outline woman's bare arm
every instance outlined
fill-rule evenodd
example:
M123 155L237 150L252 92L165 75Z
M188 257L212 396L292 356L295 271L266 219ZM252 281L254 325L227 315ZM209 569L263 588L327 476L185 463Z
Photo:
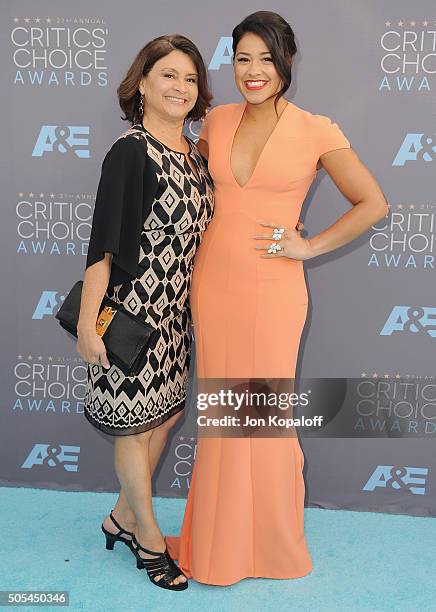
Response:
M95 325L100 306L108 285L110 274L112 257L112 253L105 253L105 257L101 260L86 269L84 274L81 303L78 325L78 330L86 331L90 329L95 330Z
M326 153L320 157L320 162L339 190L353 206L333 224L328 228L310 239L310 245L313 252L312 256L317 256L333 250L346 244L365 232L374 224L388 214L389 206L377 182L371 173L352 149L340 149Z
M96 322L100 306L107 288L110 276L112 257L112 253L105 253L105 257L87 268L84 275L80 311L77 329L78 333L78 337L77 350L83 360L89 363L99 363L105 367L110 367L105 348L102 338L96 333Z
M377 182L370 172L352 149L344 148L325 153L320 158L320 162L340 191L353 206L329 227L315 236L308 238L303 238L299 232L292 228L285 232L280 243L281 249L278 254L261 254L263 258L287 257L298 260L306 260L334 250L350 242L365 232L374 224L388 214L389 206ZM260 225L269 228L285 227L279 220L272 220L271 224L259 221ZM271 230L269 234L255 235L254 240L271 240ZM264 245L254 247L258 250L268 250Z

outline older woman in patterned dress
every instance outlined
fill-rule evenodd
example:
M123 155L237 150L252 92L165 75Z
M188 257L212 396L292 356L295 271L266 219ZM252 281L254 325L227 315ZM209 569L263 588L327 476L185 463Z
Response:
M188 297L194 256L213 213L212 183L203 159L194 143L182 135L185 118L197 120L203 117L211 99L207 83L206 69L195 45L183 36L161 36L147 44L138 54L118 90L120 105L132 127L119 137L105 157L97 195L82 294L77 350L88 364L88 381L85 400L85 416L92 425L107 434L115 436L115 467L121 486L118 502L102 524L108 550L118 540L127 544L135 555L138 569L146 568L152 583L165 589L184 590L188 581L170 557L153 513L151 483L152 474L165 444L168 432L184 409L190 357L191 319ZM109 362L103 341L96 331L96 318L104 294L157 329L138 376L125 376L119 368Z

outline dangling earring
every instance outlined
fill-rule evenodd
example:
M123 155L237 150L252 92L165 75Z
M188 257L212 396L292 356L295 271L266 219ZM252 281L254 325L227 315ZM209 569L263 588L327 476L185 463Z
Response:
M144 109L144 105L143 100L144 96L142 95L140 95L139 110L139 114L141 119L143 117Z

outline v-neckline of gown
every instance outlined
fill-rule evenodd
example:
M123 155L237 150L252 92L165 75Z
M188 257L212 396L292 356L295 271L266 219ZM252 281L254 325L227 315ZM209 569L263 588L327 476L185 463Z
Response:
M276 132L281 121L286 112L291 105L288 101L286 106L283 110L274 127L264 144L255 164L252 172L248 180L242 185L239 184L234 175L231 162L234 142L236 134L240 126L247 104L246 100L240 104L238 117L235 125L232 130L229 151L228 163L232 180L239 189L245 189L253 179L260 164L261 159L271 140Z

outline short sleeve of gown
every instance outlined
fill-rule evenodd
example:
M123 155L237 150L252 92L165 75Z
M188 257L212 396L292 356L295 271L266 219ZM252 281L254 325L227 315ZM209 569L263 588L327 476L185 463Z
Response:
M318 143L318 157L330 151L343 148L349 148L351 147L350 143L343 133L338 124L333 122L330 118L320 115L318 117L317 135Z
M111 276L109 284L116 285L135 277L138 263L139 245L143 211L144 173L147 157L144 144L134 137L129 136L117 140L104 158L96 198L86 264L86 268L103 259L105 252L113 253Z

